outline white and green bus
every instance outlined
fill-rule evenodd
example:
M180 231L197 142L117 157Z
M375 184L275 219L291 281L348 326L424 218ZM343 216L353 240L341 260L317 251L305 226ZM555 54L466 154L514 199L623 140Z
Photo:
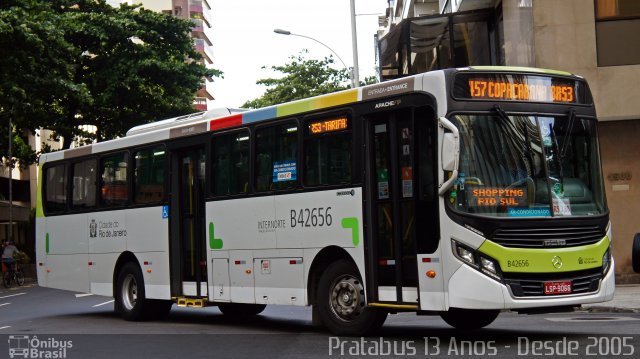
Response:
M456 328L480 328L490 324L503 309L525 313L566 311L584 304L613 299L614 272L610 249L611 233L601 171L595 107L585 79L570 73L530 68L472 67L437 71L252 111L216 110L135 127L122 138L40 156L37 207L37 273L40 286L115 297L115 310L130 321L166 315L172 306L217 306L226 315L257 315L268 305L312 306L313 318L337 335L362 335L381 327L388 313L407 312L438 315Z

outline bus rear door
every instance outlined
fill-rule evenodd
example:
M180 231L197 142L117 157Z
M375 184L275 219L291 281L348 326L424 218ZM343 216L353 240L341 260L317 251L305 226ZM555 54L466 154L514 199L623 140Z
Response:
M205 146L199 146L183 149L173 150L171 162L172 169L171 194L171 261L171 288L172 296L177 297L181 296L203 298L207 297L207 263L205 233L204 209L206 157Z

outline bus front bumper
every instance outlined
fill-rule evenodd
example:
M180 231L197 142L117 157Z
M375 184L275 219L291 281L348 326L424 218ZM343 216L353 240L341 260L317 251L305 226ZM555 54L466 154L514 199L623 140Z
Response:
M515 297L508 286L484 275L477 270L466 265L462 265L450 278L448 289L448 307L471 309L521 309L563 306L577 306L585 304L605 302L613 299L615 287L615 264L613 260L607 273L601 281L597 291L581 294L571 294L540 296L527 296Z

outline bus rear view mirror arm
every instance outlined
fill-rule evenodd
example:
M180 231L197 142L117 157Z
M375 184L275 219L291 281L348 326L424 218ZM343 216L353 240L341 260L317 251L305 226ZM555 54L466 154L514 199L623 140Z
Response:
M441 150L441 162L443 171L447 172L451 172L451 176L439 186L439 195L442 195L454 184L458 177L459 159L460 144L459 143L459 132L457 128L454 124L444 117L439 117L439 126L451 132L445 132L443 138Z

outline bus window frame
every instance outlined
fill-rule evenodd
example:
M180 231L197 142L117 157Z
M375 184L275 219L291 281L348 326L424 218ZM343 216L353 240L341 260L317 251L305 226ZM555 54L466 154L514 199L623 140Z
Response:
M302 158L300 176L300 187L306 191L323 190L327 190L340 188L353 187L355 183L358 183L359 173L356 166L356 159L359 154L356 150L356 143L357 139L356 132L357 128L356 123L358 122L351 107L349 106L342 109L325 112L318 114L309 114L301 118L302 140L300 147L300 158ZM351 150L352 155L350 160L351 164L351 177L349 182L329 185L317 185L309 186L305 185L306 177L304 158L307 140L313 138L321 138L344 133L350 133L351 137ZM349 123L349 128L347 129L319 134L307 134L308 130L308 123L336 117L346 117Z
M213 132L209 139L210 150L207 154L207 168L209 171L209 175L206 179L207 195L207 199L219 200L230 199L236 199L250 196L257 192L254 191L254 161L255 157L254 154L255 146L254 142L255 132L255 128L250 126L243 126L241 127L233 127L231 128ZM249 135L249 153L248 170L249 174L247 191L243 193L218 195L214 194L214 182L213 168L214 142L217 137L243 132L243 131Z
M98 171L100 163L100 157L95 155L90 155L85 157L77 157L70 160L64 161L68 166L67 177L68 184L67 209L63 212L66 214L71 214L96 211L99 207L99 186ZM73 165L94 159L96 166L94 197L95 204L90 207L78 208L74 208L73 203Z
M143 145L139 147L130 147L126 148L130 153L127 172L130 179L129 190L129 200L127 208L138 208L159 206L168 203L168 198L169 188L168 188L170 168L170 153L167 147L167 141L162 142L157 142ZM165 150L163 181L163 195L160 200L152 203L136 203L134 197L135 185L134 181L135 169L135 154L139 152L161 147ZM107 206L103 208L112 208L112 206Z
M299 117L289 117L282 119L274 119L266 120L265 123L256 124L253 128L253 132L251 138L251 168L250 170L252 174L251 181L251 193L255 196L275 194L281 194L289 192L295 192L301 190L300 161L302 156L301 149L302 151L301 141L303 140L301 137L302 128ZM271 189L261 191L257 190L257 163L258 147L256 142L258 139L257 135L258 131L267 128L284 126L286 123L295 124L297 127L296 139L297 143L296 154L296 175L295 185L289 188L279 189Z
M42 194L42 203L43 213L47 216L51 216L62 215L70 213L70 183L69 178L70 176L68 166L69 168L69 161L63 160L58 161L45 163L42 170L43 177ZM61 165L65 167L64 175L66 182L64 187L66 192L65 195L64 209L57 211L50 211L47 205L47 186L48 182L47 177L47 172L50 168L59 166Z
M112 210L126 208L131 208L132 202L132 183L131 179L133 175L132 162L132 158L131 153L134 148L126 147L112 151L101 153L99 154L98 171L99 176L97 185L98 189L97 207L102 210ZM102 190L104 183L102 178L104 159L110 157L123 153L127 155L127 166L126 173L127 177L126 181L127 195L126 200L124 203L116 205L109 205L104 203L103 200Z

